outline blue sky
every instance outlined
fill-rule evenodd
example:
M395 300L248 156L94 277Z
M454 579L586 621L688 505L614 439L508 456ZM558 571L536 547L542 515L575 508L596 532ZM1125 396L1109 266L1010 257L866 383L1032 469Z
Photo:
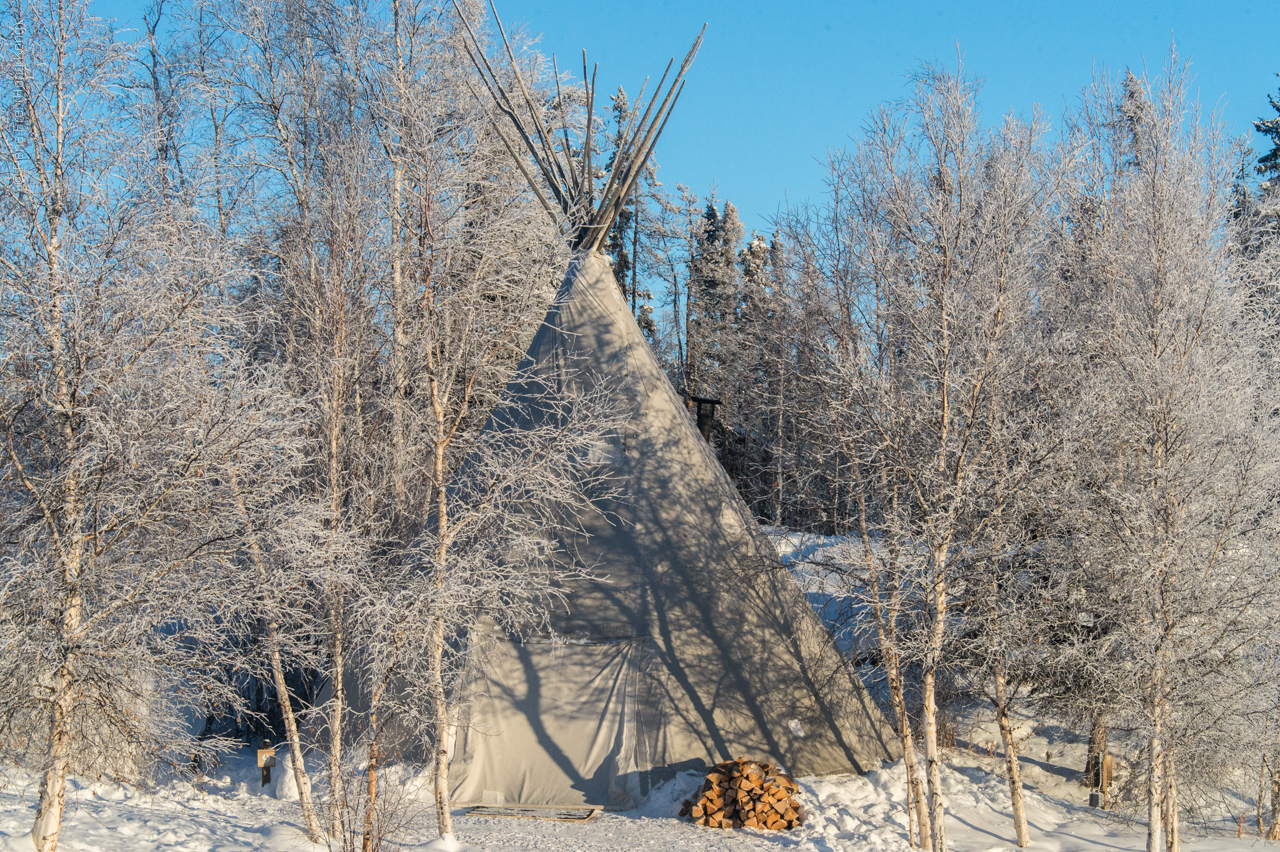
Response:
M822 161L830 149L847 144L876 104L906 95L908 73L926 61L955 66L958 48L968 73L986 80L980 102L988 122L1011 110L1026 116L1037 103L1055 122L1099 68L1117 73L1127 66L1159 72L1173 40L1194 76L1194 88L1205 111L1216 110L1233 132L1252 134L1250 120L1271 112L1265 99L1280 84L1280 1L1250 0L1228 4L1141 0L1050 2L941 2L937 0L773 0L767 3L688 0L497 0L504 21L540 35L540 50L557 53L561 68L580 68L582 48L600 67L599 92L612 93L620 83L633 96L646 75L659 75L668 57L682 55L703 23L708 24L705 42L658 152L661 182L673 189L678 182L705 196L714 185L720 198L735 202L748 229L769 230L769 218L784 204L820 199L824 190ZM144 7L126 0L103 0L95 11L126 22ZM1261 151L1264 141L1255 135L1251 143Z
M680 0L618 3L601 0L497 0L505 23L521 22L530 33L542 33L540 48L580 67L582 47L600 67L599 90L611 92L621 83L633 95L646 74L658 74L673 54L682 55L704 21L708 24L705 42L659 150L660 180L670 188L679 182L704 195L716 184L718 195L737 204L748 229L768 230L768 219L787 201L819 200L823 192L823 160L829 150L849 143L875 105L907 94L907 74L925 61L955 67L958 46L967 72L985 80L980 102L989 122L1010 110L1026 116L1038 104L1055 123L1098 68L1117 73L1127 66L1159 73L1173 40L1194 77L1193 86L1206 113L1214 109L1235 133L1250 133L1254 147L1263 150L1263 139L1253 135L1250 120L1271 113L1265 97L1280 85L1280 2L1253 0L1228 4L1181 2L942 2L910 0L707 2Z

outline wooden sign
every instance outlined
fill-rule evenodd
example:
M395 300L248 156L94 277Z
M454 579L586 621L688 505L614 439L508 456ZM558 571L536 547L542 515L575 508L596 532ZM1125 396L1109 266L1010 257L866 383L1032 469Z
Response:
M261 768L268 768L276 766L275 752L275 748L262 748L257 750L257 765Z

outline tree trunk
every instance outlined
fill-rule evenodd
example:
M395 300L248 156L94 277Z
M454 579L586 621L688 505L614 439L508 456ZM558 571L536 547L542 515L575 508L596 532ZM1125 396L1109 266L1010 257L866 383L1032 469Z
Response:
M1269 770L1267 755L1263 754L1260 775L1260 782L1258 796L1256 802L1257 835L1260 837L1264 835L1265 830L1264 811L1265 792L1268 779L1272 777Z
M1104 791L1105 783L1103 760L1108 748L1108 721L1105 713L1100 711L1094 714L1091 725L1085 771L1085 778L1088 788Z
M345 694L343 682L345 673L344 642L342 623L341 602L331 599L329 609L331 628L330 644L332 688L333 692L329 709L329 738L330 742L328 771L330 788L330 833L337 836L342 830L342 801L346 797L342 773L343 747L343 729L345 713Z
M299 794L307 838L316 844L324 841L324 834L315 811L310 780L304 762L298 729L285 677L280 649L279 624L273 621L268 624L268 646L272 677L286 730L286 734L292 760L292 769ZM266 561L257 537L253 530L246 505L234 471L231 476L231 483L236 495L237 507L248 531L248 548L250 558L261 577L265 579L267 572Z
M923 849L932 849L932 831L909 716L907 712L900 654L897 641L897 624L901 609L901 575L895 551L887 563L886 574L882 575L872 555L874 551L868 525L865 499L860 495L858 499L858 525L867 562L868 576L884 576L884 586L876 580L872 609L877 631L877 639L882 652L891 699L898 722L898 733L902 747L907 783L908 839L912 846L918 846Z
M1164 753L1160 727L1158 721L1148 744L1148 827L1146 852L1167 852L1164 848L1162 824L1164 791L1163 774Z
M1267 839L1272 841L1280 839L1280 772L1272 768L1269 772L1270 780L1270 801L1271 819L1269 828L1266 835ZM1261 807L1258 812L1261 814Z
M1009 718L1009 702L1003 668L998 668L995 675L995 686L997 717L1004 748L1012 806L1017 846L1023 849L1029 845L1030 839L1025 811L1017 750Z
M448 765L452 731L444 686L442 669L445 632L445 624L443 618L436 618L432 627L429 647L430 663L429 674L436 724L435 763L434 769L435 803L439 834L443 838L454 840L451 816Z
M935 687L936 677L935 669L931 667L925 670L922 678L923 712L922 710L929 797L929 812L932 852L947 852L944 821L944 814L940 775L940 758L937 734L937 713Z
M1267 780L1271 778L1271 770L1267 765L1267 756L1262 754L1262 771L1258 775L1258 838L1267 832L1267 822L1262 816L1262 802L1266 802ZM1275 801L1272 797L1271 813L1275 815ZM1272 779L1272 792L1276 788Z
M33 842L38 852L56 852L65 802L66 780L72 747L70 726L73 701L71 689L73 659L67 658L54 677L53 685L55 697L50 711L50 731L46 755L46 768L40 785L38 806L32 833Z
M271 623L269 641L270 657L273 679L286 730L286 734L291 756L292 771L298 789L307 837L314 843L324 842L324 834L315 812L309 776L305 767L296 718L293 712L291 699L285 679L277 634L277 625Z
M375 838L375 818L378 794L378 737L377 707L382 694L374 695L370 717L370 738L368 763L366 777L366 798L361 852L373 852Z
M922 712L929 791L929 812L932 841L932 852L947 852L944 816L944 804L941 786L941 759L938 741L938 716L936 700L936 681L938 662L941 656L947 606L947 591L944 571L947 546L945 546L933 557L930 609L931 623L922 682L923 704Z
M73 651L68 650L53 675L53 700L50 710L49 739L46 748L45 772L42 778L32 838L38 852L56 852L65 802L66 778L75 744L71 727L75 701L73 688L76 660ZM65 556L62 580L67 589L60 633L64 649L76 647L84 613L84 602L80 590L86 555L80 508L79 477L74 467L66 475L62 490L63 528L69 543ZM47 337L54 355L56 390L55 402L61 413L60 431L63 438L63 449L67 459L74 459L79 443L73 415L74 401L61 334L62 314L56 297L50 310L54 318ZM59 253L58 218L50 221L51 238L47 246L52 280L57 280ZM49 530L56 538L60 531L51 524Z
M931 849L932 831L912 732L905 702L904 688L899 659L896 653L888 653L886 657L886 668L891 697L899 725L899 735L903 750L907 780L909 831L913 806L919 847L923 849ZM917 844L917 837L909 837L913 846Z
M76 660L74 653L68 651L53 676L53 700L50 710L49 737L46 750L45 771L40 785L39 798L32 834L33 842L38 852L56 852L65 802L66 778L74 748L72 725L75 700L74 684ZM74 473L67 477L63 501L67 511L71 533L71 545L62 579L70 589L63 611L60 634L65 648L75 647L82 621L84 603L78 587L84 563L80 531L78 479ZM76 436L69 417L62 428L69 448L75 449Z
M338 578L336 559L331 557L325 600L330 631L329 635L332 696L329 706L329 740L330 824L331 834L338 835L342 830L342 809L346 794L343 776L343 738L345 718L345 678L344 593ZM325 403L327 419L327 489L329 517L326 522L328 530L335 531L342 527L343 507L343 472L341 440L348 387L343 362L342 340L345 336L345 312L339 311L336 318L341 331L335 336L332 357L327 367L331 384ZM312 281L318 280L313 258Z
M1166 852L1180 852L1180 839L1178 805L1176 771L1172 761L1166 753L1165 760L1166 790L1164 805L1165 812Z

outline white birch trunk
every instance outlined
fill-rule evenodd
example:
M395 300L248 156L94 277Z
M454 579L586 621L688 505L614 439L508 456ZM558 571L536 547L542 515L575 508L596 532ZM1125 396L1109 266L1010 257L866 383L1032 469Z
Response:
M339 602L330 602L331 635L330 640L332 696L329 705L329 746L328 765L330 808L330 833L336 835L342 831L341 806L345 793L342 771L343 751L343 731L345 712L345 694L343 681L345 676L344 641Z
M898 659L894 657L891 664L892 672L889 676L891 696L899 722L907 780L909 824L911 823L913 810L916 835L910 838L912 844L926 850L931 848L932 838L931 822L927 805L921 771L906 709L901 673Z
M1266 839L1273 841L1280 838L1280 773L1268 767L1266 755L1263 759L1264 785L1269 781L1270 795L1270 818L1269 828L1264 828L1263 809L1264 792L1260 789L1258 808L1258 835L1263 835L1265 830Z
M891 699L898 721L898 728L907 778L909 839L912 845L925 849L930 849L932 834L929 817L914 740L906 707L903 682L899 655L888 638L887 619L896 618L896 596L891 596L890 613L877 612L878 620L878 631L883 651ZM876 609L882 608L877 602Z
M1275 803L1275 781L1268 768L1268 756L1264 754L1261 762L1260 781L1256 807L1257 835L1261 837L1266 832L1264 817L1264 805L1266 786L1269 779L1271 780L1273 795L1272 802Z
M451 746L452 728L442 675L445 624L443 619L437 619L432 631L430 650L431 657L430 684L434 700L434 712L437 730L434 759L434 798L439 835L451 841L454 837L451 817L449 777L449 753Z
M73 700L71 690L71 667L73 660L69 658L55 676L53 685L55 696L50 716L50 732L46 757L46 768L41 781L37 811L32 832L32 840L38 852L56 852L65 802L66 776L70 766L71 736L69 727Z
M947 587L944 573L947 547L933 553L931 596L931 619L924 673L922 679L923 707L922 711L929 793L929 815L932 834L932 852L948 852L944 819L944 801L941 784L941 758L938 735L936 692L936 678L938 662L941 656L947 608Z
M1017 749L1009 718L1009 705L1004 672L999 668L995 675L995 687L998 722L1003 742L1011 799L1017 846L1023 848L1031 844L1025 810Z
M376 834L379 827L375 825L378 797L379 745L378 710L385 690L385 682L378 687L371 699L369 755L366 772L366 797L361 852L372 852L379 839Z
M66 778L74 745L71 718L74 708L75 654L68 651L53 676L53 699L50 709L49 735L36 815L32 833L33 842L38 852L56 852L65 802ZM74 648L83 617L83 600L79 589L84 568L85 547L81 527L81 497L78 477L74 469L68 473L62 488L62 506L65 518L66 546L62 579L67 595L63 608L61 634L64 647ZM56 402L62 418L63 448L68 460L74 459L80 442L74 424L74 399L62 336L62 312L55 297L50 309L51 321L44 331L55 359ZM50 222L50 239L47 246L51 278L57 277L59 266L58 218ZM50 529L56 540L59 530Z
M1148 742L1148 826L1146 852L1165 852L1162 821L1164 792L1164 746L1158 710L1155 715L1153 731Z
M931 668L925 671L922 680L923 706L923 721L929 800L929 814L931 833L931 847L934 852L943 852L947 849L944 822L944 810L940 774L940 755L937 736L937 711L935 691L936 672Z
M307 837L314 843L321 843L324 839L324 833L315 812L309 775L306 770L296 720L286 682L276 633L277 627L273 624L270 628L270 657L273 680L285 725L288 744L290 750L292 771L298 788L301 808Z
M441 837L450 841L454 839L450 805L449 758L452 731L444 681L443 664L446 624L442 617L436 616L430 622L428 653L429 657L428 676L433 705L436 733L434 769L434 796L438 830ZM433 457L434 497L438 541L437 568L443 581L443 572L449 556L450 530L449 498L445 482L445 451L448 441L445 430L445 418L438 384L433 380L430 384L433 405L436 415L436 439Z

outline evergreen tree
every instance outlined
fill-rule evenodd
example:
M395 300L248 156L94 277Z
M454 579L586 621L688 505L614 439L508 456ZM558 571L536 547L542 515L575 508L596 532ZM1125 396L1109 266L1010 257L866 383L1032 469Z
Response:
M721 460L756 516L770 518L777 516L774 494L776 478L770 444L776 425L770 398L777 393L775 367L778 353L771 342L777 337L771 327L772 311L770 290L774 248L760 235L754 233L739 254L740 283L731 335L732 363L726 374L727 388L724 394L732 403L732 408L725 411L723 420L727 434L721 450Z
M635 221L635 194L624 200L624 206L614 223L606 242L607 252L613 260L613 272L624 296L629 298L628 283L633 267L633 254L628 249L628 239L633 233ZM635 112L623 88L619 86L617 93L612 97L612 112L614 124L613 151L606 166L606 172L613 168L618 148L622 143L627 126Z
M743 238L743 229L734 206L728 201L718 210L714 193L707 201L690 266L689 285L690 321L688 331L687 391L690 395L719 398L729 405L726 375L733 367L735 343L733 335L741 283L737 259L738 248Z
M1255 130L1269 139L1272 144L1271 150L1259 158L1256 168L1257 173L1263 176L1268 181L1273 177L1280 173L1280 102L1275 95L1268 95L1269 105L1277 116L1270 118L1260 118L1253 122Z
M740 325L745 326L760 322L768 311L770 269L772 249L770 243L754 231L750 240L739 256L742 280L742 287L738 312Z

